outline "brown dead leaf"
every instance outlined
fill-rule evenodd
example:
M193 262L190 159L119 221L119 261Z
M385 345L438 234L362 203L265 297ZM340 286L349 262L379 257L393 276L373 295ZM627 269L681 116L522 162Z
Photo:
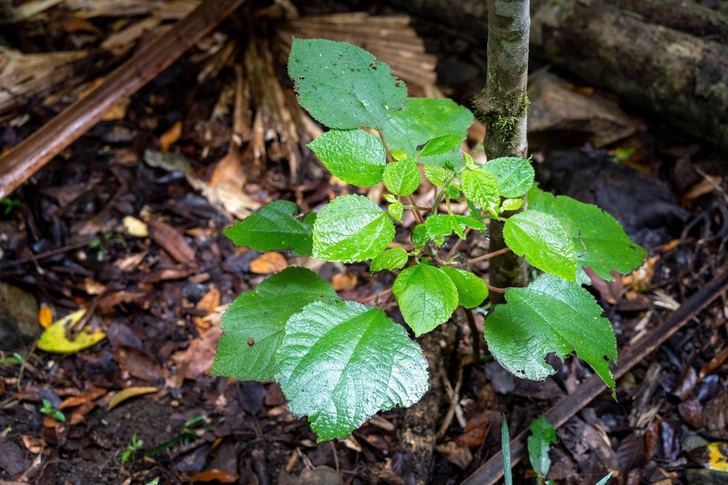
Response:
M135 269L139 266L148 253L149 252L145 252L137 253L127 256L118 260L114 263L119 269L123 271L127 271Z
M269 252L271 253L266 253L257 258L250 263L250 272L257 274L269 274L278 272L288 267L288 264L285 258L281 253L275 252Z
M186 350L174 354L173 358L185 378L194 380L209 374L215 356L216 350L222 331L219 325L212 325L211 327L200 334L199 338L192 340Z
M476 415L469 419L464 430L464 433L455 440L456 444L463 447L474 448L479 447L483 442L488 432L489 418L493 411L486 411Z
M204 295L196 305L196 309L205 312L205 317L197 316L192 319L195 326L200 332L209 329L211 324L210 320L205 318L207 316L214 312L220 305L220 291L216 288L213 287L208 293Z
M37 454L41 452L46 445L45 441L41 438L37 438L27 435L22 436L22 441L25 447L33 454Z
M160 137L160 151L164 152L168 151L171 145L175 143L180 139L182 132L182 126L183 126L181 121L177 121L164 133Z
M701 181L694 186L683 196L683 200L688 201L695 199L699 197L713 192L722 182L722 177L707 175Z
M190 482L207 482L218 481L222 483L234 483L238 480L238 476L218 469L212 469L212 470L201 472L194 475L190 478Z
M723 350L717 354L704 366L702 366L698 377L698 382L702 381L706 377L720 367L728 358L728 345Z
M151 382L157 382L163 380L164 374L160 365L156 359L151 355L141 350L131 347L121 346L113 353L113 359L120 365L121 369L133 376Z
M246 175L241 162L238 152L235 150L230 150L217 164L208 182L208 186L213 186L224 183L235 189L242 191L247 179Z
M194 262L195 258L195 252L189 245L183 235L171 226L159 220L151 220L150 218L147 222L151 238L171 256L177 262L183 264L188 264Z
M354 289L356 287L358 280L356 273L346 271L342 273L337 274L332 277L331 283L333 287L336 291L346 291Z
M85 404L90 403L95 400L107 393L106 389L100 388L88 393L83 395L77 396L72 396L65 399L57 408L59 410L75 407L81 406Z
M464 470L469 466L473 459L472 453L470 451L467 447L459 446L454 441L450 441L444 444L437 445L436 450L440 453L444 455L447 460Z
M149 386L142 387L132 387L124 389L113 396L107 407L107 410L110 411L116 407L123 402L133 397L153 393L158 391L158 388Z

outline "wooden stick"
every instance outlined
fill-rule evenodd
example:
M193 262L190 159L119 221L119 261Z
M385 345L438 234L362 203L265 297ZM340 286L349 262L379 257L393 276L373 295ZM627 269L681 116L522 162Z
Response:
M676 311L646 337L622 353L619 358L620 364L614 371L614 376L617 380L657 348L728 289L728 271L724 270ZM606 389L606 385L597 374L593 374L571 394L562 399L544 415L556 430ZM501 452L498 452L460 485L494 485L503 475L503 466ZM511 456L511 466L517 464L526 454L526 441L530 430L526 429L510 442Z
M0 160L0 199L5 197L100 120L107 110L130 96L172 63L241 4L245 0L207 0L171 29L112 72L105 80L83 99L78 100L22 142Z

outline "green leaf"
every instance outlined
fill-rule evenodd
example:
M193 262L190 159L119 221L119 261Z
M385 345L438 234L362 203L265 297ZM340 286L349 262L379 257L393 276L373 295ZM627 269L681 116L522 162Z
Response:
M385 186L391 193L401 196L409 196L420 186L420 172L418 167L412 158L408 158L402 161L387 164L384 170L383 181Z
M447 180L451 176L451 172L447 169L443 167L436 165L424 165L424 169L426 178L434 185L439 186L443 186Z
M445 192L446 196L452 200L460 200L462 199L461 194L461 189L456 183L452 183L446 187Z
M479 277L471 272L449 267L442 267L441 270L447 274L453 282L458 292L458 296L459 304L466 308L475 308L481 305L488 295L488 288L485 282Z
M413 267L402 270L395 280L392 290L396 297L405 322L414 330L416 337L432 330L449 319L458 304L458 295L456 287L450 278L441 269L421 263Z
M288 64L288 73L295 83L299 102L315 119L330 128L343 129L357 129L364 125L378 130L383 128L386 119L404 104L407 92L405 84L393 76L388 65L376 60L372 54L352 44L319 39L305 40L294 38Z
M609 272L615 270L621 273L628 273L642 264L647 252L640 246L630 240L617 220L596 206L580 202L566 196L555 197L551 194L537 189L529 193L529 208L551 214L563 225L572 241L576 251L578 265L590 267L597 275L608 281L614 280L614 276Z
M433 138L449 135L458 136L461 140L465 138L468 128L472 125L474 118L470 110L448 99L408 98L404 109L393 114L391 118L385 123L384 132L387 143L390 150L401 150L411 154L417 151L417 147L426 143ZM443 154L430 156L420 156L419 163L445 166L445 162L449 160L456 166L462 165L460 147L459 143L454 149Z
M402 203L397 201L389 205L388 209L389 215L396 220L401 223L404 212L404 207Z
M500 204L500 197L497 180L494 175L489 172L482 169L466 170L461 174L462 189L467 197L482 208L494 214L498 214L498 208Z
M464 232L466 227L480 231L485 232L487 228L484 223L470 217L459 215L450 215L439 214L428 217L425 223L429 240L434 239L440 246L444 242L444 238L450 235L454 232L463 240L466 236Z
M532 434L528 437L527 444L530 462L533 469L540 478L544 479L548 473L551 465L551 461L549 457L550 443L556 440L556 433L552 425L545 417L541 416L533 421L529 428Z
M511 449L509 431L505 415L503 414L501 425L501 442L502 458L504 470L504 481L505 485L513 485L512 474Z
M246 246L257 251L269 251L292 250L294 255L299 256L310 255L312 250L312 230L316 215L313 211L305 215L303 210L294 203L283 200L278 200L270 203L241 221L224 230L224 234L237 246Z
M506 199L502 201L501 208L501 212L506 211L513 211L517 210L522 207L524 201L521 197L516 199Z
M525 255L526 259L530 264L543 271L553 274L570 281L575 281L577 266L576 255L573 243L564 228L556 218L544 212L531 210L510 216L504 225L503 234L507 245L519 256Z
M363 261L374 257L383 251L393 239L395 234L394 225L389 217L382 211L380 207L366 197L358 195L346 195L337 198L323 207L320 211L313 228L313 258L329 261L354 262Z
M323 134L308 145L332 174L344 181L357 186L372 186L380 182L386 165L386 156L385 149L380 139L376 136L363 130L332 130Z
M456 135L446 135L430 139L419 151L421 156L430 156L441 155L451 151L462 144L463 138Z
M373 273L379 272L383 270L387 270L391 271L395 269L399 269L405 266L409 257L406 250L402 248L392 248L394 249L386 250L378 255L371 261L370 270Z
M312 303L288 320L285 338L278 352L281 363L280 380L282 390L288 399L291 412L296 415L307 415L312 428L317 433L319 441L345 437L376 412L398 406L409 406L418 401L428 388L427 362L417 344L408 337L405 329L388 318L383 311L350 301L342 301L335 304Z
M411 236L411 240L413 244L416 248L422 248L432 239L429 235L428 230L425 224L417 224L414 229Z
M400 150L390 150L390 154L394 160L399 161L400 161L407 158L408 156L409 155L405 152Z
M609 480L612 476L614 472L610 472L610 473L601 479L596 485L606 485Z
M484 334L490 350L501 365L518 377L534 380L542 380L556 371L544 361L548 353L554 353L561 359L574 350L579 357L591 365L609 387L614 388L615 382L609 368L609 361L617 358L616 339L610 322L601 316L602 310L590 293L582 286L548 274L542 274L526 288L508 288L505 294L506 304L498 305L485 321Z
M483 169L493 174L497 180L500 195L504 197L513 198L519 197L525 194L533 184L535 173L530 161L515 157L504 157L488 161L483 167Z
M308 269L297 267L289 267L259 284L256 289L241 294L230 306L225 313L221 325L223 332L211 371L211 375L222 375L240 380L273 381L279 368L275 355L281 343L285 333L286 322L291 315L298 312L310 303L322 301L332 303L339 299L330 284Z

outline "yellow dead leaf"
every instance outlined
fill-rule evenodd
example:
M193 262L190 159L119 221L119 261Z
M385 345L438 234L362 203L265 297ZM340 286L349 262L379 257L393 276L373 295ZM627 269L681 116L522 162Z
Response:
M136 237L149 237L148 227L146 223L132 216L125 216L122 221L123 225L129 234Z
M85 313L86 309L81 309L65 317L58 320L48 327L41 336L38 342L38 347L42 350L53 353L74 353L90 347L94 345L105 338L106 334L100 330L96 330L88 334L84 328L73 341L69 341L66 337L66 329L76 324L82 318Z
M130 398L146 394L157 392L159 388L148 386L144 386L140 387L132 387L124 389L116 394L111 400L107 406L107 410L110 411L117 406Z
M265 253L250 263L250 271L257 274L269 274L277 272L287 268L288 264L285 258L282 254L275 252Z
M345 291L350 290L356 287L358 279L356 274L349 272L345 272L333 276L331 283L333 288L337 291Z
M39 309L38 319L41 326L46 329L51 326L53 317L52 311L50 307L45 305Z
M182 122L177 120L166 132L160 136L160 151L165 152L169 150L169 147L177 141L178 141L181 136L182 132Z

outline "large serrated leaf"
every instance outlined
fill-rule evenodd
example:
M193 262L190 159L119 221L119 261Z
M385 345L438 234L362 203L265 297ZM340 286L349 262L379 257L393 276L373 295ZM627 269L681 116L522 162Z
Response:
M405 84L393 76L388 65L376 60L372 54L352 44L319 39L305 40L294 38L288 64L288 73L295 83L299 102L316 120L331 128L342 129L355 129L366 126L381 130L387 118L404 104L407 92Z
M458 295L456 287L450 278L441 269L421 263L413 267L402 270L395 281L392 290L397 299L401 311L405 321L414 331L416 336L429 332L449 319L458 304Z
M319 441L345 437L376 412L398 406L408 406L417 402L428 388L427 362L418 345L407 336L405 329L389 319L383 311L347 300L334 304L312 303L289 319L286 328L286 335L278 353L281 364L279 379L283 391L288 399L291 412L297 415L307 415L312 428L317 433Z
M332 174L344 181L357 186L372 186L380 182L386 165L386 152L381 140L376 136L363 130L332 130L323 134L308 145Z
M390 271L404 267L407 262L409 256L406 250L402 248L394 248L385 251L376 256L371 262L370 267L370 271L374 273L386 270Z
M224 314L221 326L223 331L211 371L212 375L222 375L240 380L273 381L278 370L278 365L275 354L283 339L287 319L308 304L321 301L331 303L339 299L330 284L308 269L297 267L289 267L259 284L256 289L241 294L230 306Z
M375 257L385 249L393 239L395 234L394 225L388 215L382 211L380 207L366 197L357 195L345 195L335 199L320 210L313 228L313 257L327 261L356 262L362 261Z
M461 175L462 189L467 198L484 209L494 214L498 214L498 208L500 204L500 196L496 177L491 173L482 169L466 170Z
M571 238L576 251L578 265L590 267L595 273L609 282L615 278L609 272L615 270L621 273L627 273L640 266L647 254L643 248L630 240L619 223L610 215L594 205L583 203L566 196L555 197L549 193L538 190L529 191L529 208L550 214L557 218L564 227Z
M526 260L535 267L541 270L575 282L577 266L576 255L573 242L569 237L564 228L556 218L544 212L530 210L511 216L505 223L503 233L507 245L519 256L525 255Z
M505 294L506 304L497 306L485 321L484 334L490 350L499 363L518 377L534 380L542 380L556 371L544 361L547 355L552 352L562 359L575 350L579 358L591 365L609 387L614 388L615 384L608 362L617 359L616 339L610 322L601 316L602 310L590 293L581 286L549 274L543 274L526 288L509 288Z
M409 196L420 186L420 172L417 165L412 158L408 158L398 162L389 163L384 170L383 181L386 188L393 194L401 196Z
M529 161L515 157L504 157L488 161L483 167L483 169L493 174L497 180L499 192L501 196L511 198L519 197L525 194L533 184L535 175L534 169Z
M448 99L408 98L404 109L393 114L384 126L384 132L387 143L390 150L401 150L411 154L415 153L418 147L437 137L449 135L465 138L468 128L472 125L474 118L470 110ZM446 161L450 161L453 165L458 166L462 165L460 152L461 142L455 148L443 154L431 156L422 156L418 161L424 164L444 165Z
M435 165L425 165L424 168L426 178L434 185L439 186L443 186L448 178L451 176L451 172L444 167L439 166Z
M441 270L446 273L453 282L457 290L459 303L463 307L471 309L480 306L487 296L489 292L486 283L479 277L471 272L449 267L442 267Z
M224 234L235 244L239 246L245 246L258 251L270 251L291 250L295 256L303 256L310 255L312 250L312 228L316 217L316 213L309 213L304 215L304 211L294 203L282 200L278 200L270 203L241 221L224 230Z

